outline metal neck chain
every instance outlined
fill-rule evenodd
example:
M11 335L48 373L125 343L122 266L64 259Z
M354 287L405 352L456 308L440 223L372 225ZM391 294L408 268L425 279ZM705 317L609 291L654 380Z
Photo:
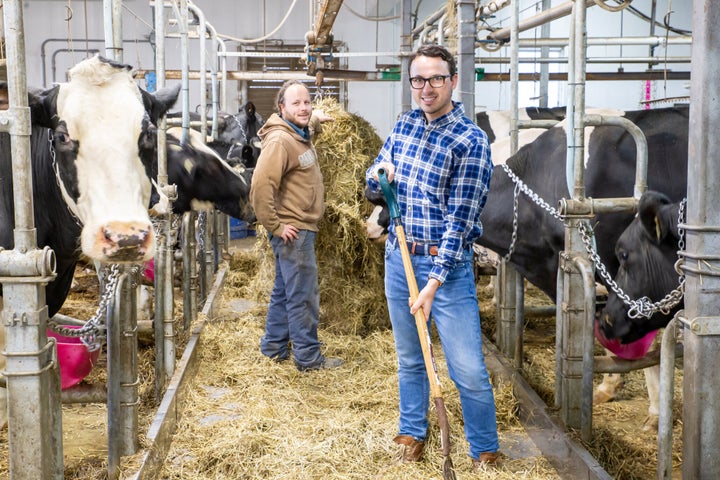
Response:
M660 312L666 315L670 314L671 310L681 302L684 295L685 277L679 267L681 260L680 252L684 250L685 244L684 240L685 232L681 226L685 218L686 198L679 203L678 232L678 259L675 264L675 269L679 275L678 281L679 285L662 299L657 302L653 302L646 296L636 300L631 299L617 284L612 278L593 247L591 237L594 235L591 228L584 222L580 222L578 226L586 251L594 264L598 273L606 284L623 302L629 308L628 316L633 319L641 317L650 318L653 314Z
M205 252L205 242L206 232L207 218L208 214L204 211L198 213L198 248L200 252Z
M104 289L98 307L94 316L81 327L76 329L64 327L52 321L48 323L48 327L55 332L68 337L79 337L82 342L90 352L98 350L106 340L107 335L106 320L107 309L114 298L120 272L120 268L118 264L114 264L104 267L105 271L109 270L109 274L106 276Z
M517 238L518 226L518 215L519 209L518 202L519 192L521 191L527 195L532 201L544 209L557 219L562 220L558 210L552 207L540 197L529 187L505 164L500 165L515 185L513 199L513 228L510 245L508 248L508 253L502 258L508 262L514 250Z
M54 137L53 129L48 129L48 134L49 152L51 157L52 167L55 174L56 182L70 214L76 225L82 229L83 225L79 217L77 210L77 206L68 193L61 179L56 157L56 152L53 145Z

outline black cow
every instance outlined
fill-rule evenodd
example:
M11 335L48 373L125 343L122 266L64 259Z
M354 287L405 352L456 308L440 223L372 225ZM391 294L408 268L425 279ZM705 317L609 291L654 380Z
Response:
M253 102L249 101L239 109L238 113L235 117L237 124L243 129L245 137L248 142L254 137L257 137L257 133L264 124L264 120L261 115L257 113L256 108Z
M655 191L648 191L640 199L637 216L620 236L615 251L619 264L619 268L614 280L620 289L634 301L642 297L648 297L651 302L658 302L679 286L679 276L674 267L678 257L679 242L678 221L680 213L680 202L673 203L666 195ZM657 312L649 318L642 317L632 318L628 315L629 307L611 290L607 303L599 317L598 326L607 339L619 339L623 343L632 342L655 330L665 327L672 318L675 312L683 306L682 299L666 313Z

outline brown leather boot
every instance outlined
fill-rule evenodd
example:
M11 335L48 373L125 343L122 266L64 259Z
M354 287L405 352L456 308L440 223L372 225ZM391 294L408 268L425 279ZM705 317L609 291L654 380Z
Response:
M499 452L482 452L477 459L472 459L473 467L473 471L476 472L482 471L485 467L493 467L497 465L499 456L500 456Z
M424 446L424 441L419 441L408 435L398 435L392 441L400 445L401 445L398 463L403 463L416 462L421 460Z

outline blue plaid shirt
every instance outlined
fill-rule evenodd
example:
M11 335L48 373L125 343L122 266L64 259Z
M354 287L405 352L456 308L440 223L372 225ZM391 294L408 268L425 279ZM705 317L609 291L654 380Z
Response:
M402 222L408 242L415 242L440 246L437 257L433 257L434 264L429 276L443 283L449 272L464 258L463 251L472 246L473 241L482 234L482 226L479 218L486 201L493 168L487 135L465 115L462 104L453 102L454 107L451 112L428 123L421 109L417 109L407 112L401 116L373 164L366 172L366 180L371 190L380 191L379 183L371 177L379 162L389 162L395 166L394 182L397 186L397 198ZM394 233L395 227L391 222L390 231Z

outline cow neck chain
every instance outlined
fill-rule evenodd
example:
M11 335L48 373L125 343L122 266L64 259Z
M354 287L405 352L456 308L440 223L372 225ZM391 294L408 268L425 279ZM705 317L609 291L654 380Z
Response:
M55 174L56 182L70 214L77 226L82 229L83 225L80 219L77 205L67 191L60 175L59 168L56 157L56 152L53 144L54 134L52 129L48 129L48 134L49 152L51 157L52 167Z
M243 136L242 142L246 144L249 143L249 139L248 139L246 134L245 129L246 126L242 124L239 120L236 115L231 115L231 116L233 120L240 128L240 130ZM234 142L237 143L239 142Z
M520 191L526 194L530 199L557 219L562 220L558 210L554 208L546 202L529 187L505 164L500 165L515 185L513 197L513 228L511 238L511 242L507 254L502 258L508 262L514 250L517 239L518 225L518 217L519 209L518 200Z
M685 218L686 199L682 200L679 205L678 236L678 260L674 266L679 275L679 285L658 302L652 302L647 296L636 300L631 299L616 283L601 260L593 245L592 238L594 234L591 227L585 222L580 222L578 228L585 248L598 273L610 289L619 296L629 308L628 315L632 318L644 317L649 319L654 313L661 312L668 315L672 309L681 302L684 295L685 277L680 268L681 259L679 253L684 251L684 230L681 226ZM562 220L560 213L541 198L520 179L506 164L501 164L503 169L515 184L513 202L513 229L508 253L503 257L504 261L509 261L516 243L518 228L518 199L520 191L526 194L530 199L557 219Z
M205 242L207 223L207 212L201 210L198 214L198 249L201 252L205 253Z
M53 331L68 337L79 337L81 341L87 348L90 352L98 350L106 340L107 336L106 320L108 307L113 301L117 287L120 273L120 268L118 264L104 265L104 270L106 274L105 286L98 307L94 316L90 319L80 328L66 328L54 321L48 322L48 327ZM133 265L132 269L138 269L139 267Z
M633 300L618 286L600 260L592 245L590 237L592 233L588 232L588 228L583 222L578 227L587 251L597 270L607 286L619 297L628 308L628 317L635 319L640 317L649 318L654 314L660 312L668 316L672 309L682 301L685 289L685 277L680 268L682 258L680 254L685 249L685 232L682 226L685 220L686 198L679 203L678 222L678 259L675 264L675 269L678 274L678 286L657 302L653 302L646 296Z

